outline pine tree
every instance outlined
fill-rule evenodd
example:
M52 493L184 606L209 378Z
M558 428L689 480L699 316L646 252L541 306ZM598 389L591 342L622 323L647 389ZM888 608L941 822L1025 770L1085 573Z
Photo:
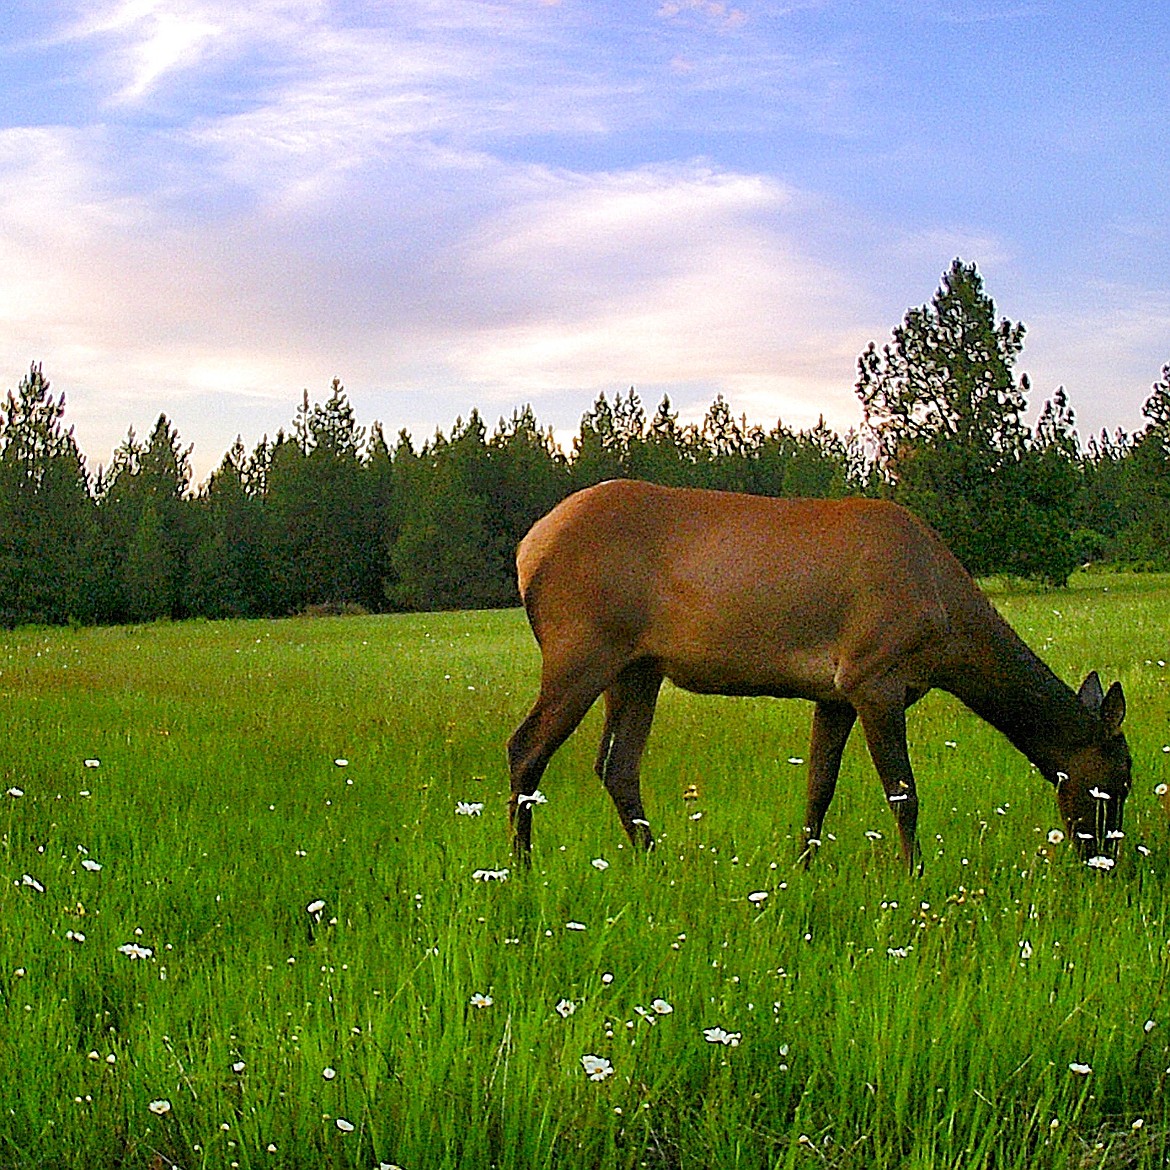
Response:
M0 623L37 622L60 623L69 619L88 620L93 616L87 583L88 569L87 550L92 542L95 517L88 476L71 428L64 427L65 395L54 399L40 365L34 364L0 409Z
M1012 368L1023 346L1024 325L996 319L995 307L975 267L956 258L930 304L909 311L880 354L872 342L858 360L857 391L863 405L866 433L877 451L878 467L890 492L932 524L973 573L1006 572L1019 550L1011 547L1020 537L1017 516L1022 488L1018 466L1029 435L1023 419L1027 379L1016 380Z

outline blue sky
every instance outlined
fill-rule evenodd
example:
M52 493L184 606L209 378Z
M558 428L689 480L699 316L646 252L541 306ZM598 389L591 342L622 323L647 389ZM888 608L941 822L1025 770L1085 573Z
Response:
M635 386L650 408L667 392L684 418L699 418L717 392L756 423L858 425L854 363L870 339L883 342L908 308L928 301L955 255L977 263L1000 313L1029 327L1019 368L1033 379L1033 409L1064 384L1086 436L1104 426L1140 427L1141 406L1170 351L1170 72L1164 67L1170 20L1165 5L948 0L865 3L687 0L329 3L324 0L16 0L0 29L0 372L13 386L32 360L42 361L92 466L105 461L130 424L143 434L164 410L189 444L201 479L240 433L249 447L290 420L303 388L320 397L340 375L362 419L423 438L477 406L489 423L526 402L567 441L597 394Z

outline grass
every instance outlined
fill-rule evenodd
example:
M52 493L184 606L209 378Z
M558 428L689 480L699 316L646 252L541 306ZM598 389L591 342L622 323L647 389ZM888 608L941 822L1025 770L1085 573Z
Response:
M861 742L851 742L821 855L809 874L794 869L811 707L801 703L700 698L665 688L643 773L648 811L663 846L648 860L633 856L590 766L600 725L596 710L549 766L535 820L535 868L504 881L475 881L474 870L508 868L503 743L532 700L539 659L520 612L191 624L88 630L24 630L0 637L1 754L0 815L0 1166L421 1167L1152 1167L1166 1164L1170 1043L1167 822L1152 789L1170 778L1170 580L1113 575L1078 578L1069 592L998 591L997 604L1058 672L1075 683L1092 666L1125 685L1136 779L1117 871L1094 874L1046 839L1058 822L1052 792L999 736L947 696L931 695L910 713L927 871L917 880L901 870L891 819ZM590 1081L583 1055L609 1060L613 1075ZM482 816L455 815L456 801L483 802ZM151 951L137 960L118 950L128 943ZM713 1027L739 1042L708 1041Z

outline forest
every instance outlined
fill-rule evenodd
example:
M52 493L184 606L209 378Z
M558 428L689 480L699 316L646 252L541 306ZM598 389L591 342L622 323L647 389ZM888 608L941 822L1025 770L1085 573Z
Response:
M975 265L955 259L929 304L909 310L886 344L870 343L856 363L862 425L841 436L823 423L804 430L750 423L717 395L700 423L681 423L667 397L650 414L635 390L597 397L566 453L526 405L490 429L476 409L419 445L403 430L391 441L379 423L361 426L339 378L320 401L305 392L288 428L248 449L238 438L205 483L193 486L189 453L174 422L162 414L145 440L130 430L107 465L91 473L65 417L65 402L35 361L0 407L0 624L110 624L165 619L275 616L311 612L362 612L483 608L515 604L513 549L532 523L570 492L614 476L779 496L881 496L904 503L933 525L974 575L1033 579L1059 586L1083 563L1170 569L1170 361L1152 384L1139 433L1102 432L1081 442L1066 392L1056 388L1031 426L1026 420L1029 380L1015 371L1026 327L1000 318Z

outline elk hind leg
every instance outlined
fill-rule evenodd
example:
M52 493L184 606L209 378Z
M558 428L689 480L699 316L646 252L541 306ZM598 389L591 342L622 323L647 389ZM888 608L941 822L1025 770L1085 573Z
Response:
M612 798L626 832L634 846L645 851L653 848L654 842L642 803L640 789L640 764L653 719L663 675L657 664L650 660L640 660L628 666L605 692L606 718L595 767L598 775Z
M557 672L556 678L547 676L542 679L541 692L532 709L511 737L508 744L511 796L509 803L509 819L514 857L525 864L530 860L532 804L527 800L536 790L551 757L578 726L594 702L610 682L614 670L596 662L590 666Z
M808 783L808 799L802 835L802 849L799 860L807 867L819 845L824 818L834 795L844 748L857 717L855 709L850 704L840 703L817 702L814 712L810 748Z

